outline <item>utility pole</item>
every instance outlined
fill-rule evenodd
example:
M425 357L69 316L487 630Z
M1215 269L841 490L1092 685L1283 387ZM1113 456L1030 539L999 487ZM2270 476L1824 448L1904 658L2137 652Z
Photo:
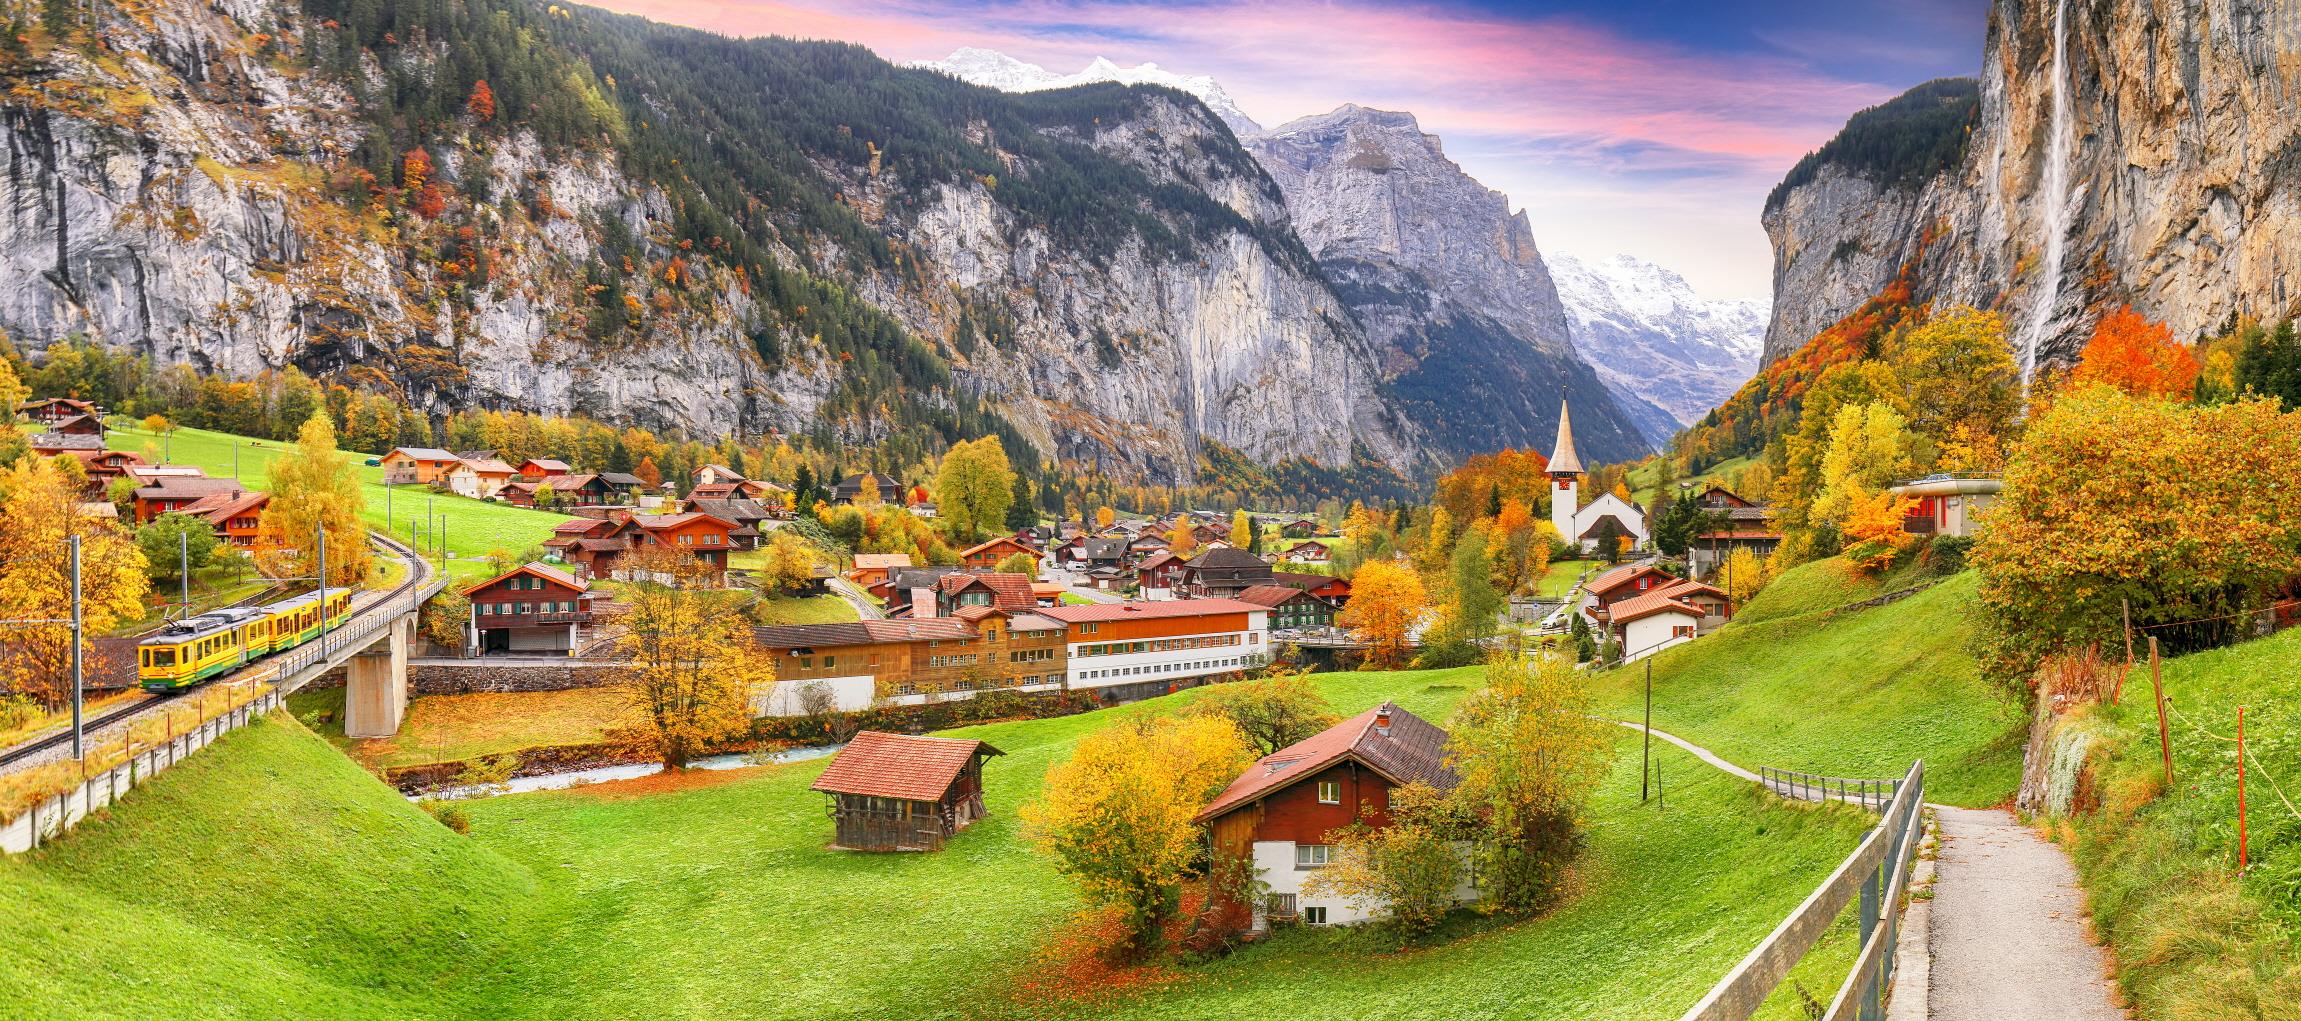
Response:
M82 539L77 533L69 537L71 595L70 632L71 638L71 667L73 690L72 712L73 728L72 746L75 761L85 758L83 705L84 697L84 669L82 647L84 632L82 600Z
M1641 801L1646 800L1648 783L1647 779L1651 774L1651 709L1652 703L1651 680L1651 660L1648 659L1645 669L1645 711L1643 733Z
M328 656L327 641L329 618L327 607L327 583L325 527L323 523L317 531L318 575L318 600L321 623L320 645L322 660Z
M189 617L188 574L188 533L179 532L179 551L180 597L183 616Z

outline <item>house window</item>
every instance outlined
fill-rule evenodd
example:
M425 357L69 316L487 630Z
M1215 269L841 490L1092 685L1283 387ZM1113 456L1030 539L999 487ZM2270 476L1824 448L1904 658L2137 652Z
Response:
M1317 925L1323 925L1327 923L1327 908L1323 906L1310 906L1302 909L1301 913L1304 924Z
M1339 780L1323 780L1318 782L1317 789L1317 799L1320 804L1341 804Z
M1327 866L1330 862L1331 845L1318 844L1297 844L1295 851L1295 864L1298 869L1318 868Z

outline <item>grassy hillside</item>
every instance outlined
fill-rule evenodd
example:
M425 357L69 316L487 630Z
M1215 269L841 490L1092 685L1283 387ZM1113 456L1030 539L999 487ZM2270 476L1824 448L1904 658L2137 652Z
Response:
M1747 767L1767 765L1846 777L1898 777L1920 756L1929 762L1929 799L1959 805L1991 805L2011 795L2018 780L2022 716L2018 706L1982 678L1967 647L1978 580L1969 572L1887 606L1841 613L1831 609L1883 586L1850 580L1833 559L1803 566L1779 578L1730 624L1710 636L1652 657L1655 726L1706 746ZM1642 712L1643 663L1609 672L1596 681L1610 710L1627 720Z
M571 519L567 515L431 492L428 487L395 486L389 494L382 484L383 468L357 464L375 454L351 454L366 503L363 518L371 528L384 529L403 541L412 541L413 529L428 511L443 519L451 573L462 579L483 575L487 569L480 560L497 547L521 552L549 538L555 524ZM293 444L185 428L163 438L138 428L114 429L108 440L110 448L135 452L154 460L200 467L211 476L228 478L236 475L249 489L268 489L270 464Z
M522 954L512 937L531 922L538 886L531 874L482 846L455 836L283 715L239 732L146 786L107 818L85 824L68 839L30 856L0 862L0 1001L55 1018L241 1018L246 1017L419 1018L464 1016L464 992L497 980Z
M1006 753L986 768L992 816L936 855L878 856L829 851L820 795L807 791L822 761L501 798L471 804L472 836L456 838L386 791L292 721L265 723L156 781L117 813L44 854L0 864L0 997L47 1005L44 1017L208 1017L252 1004L278 1016L588 1018L890 1018L958 1016L1293 1017L1309 997L1337 1017L1397 1018L1445 1004L1448 1016L1673 1017L1765 932L1851 845L1866 822L1846 809L1775 804L1674 752L1666 755L1667 810L1635 803L1636 759L1626 754L1595 805L1575 899L1550 917L1403 954L1360 935L1299 930L1106 1005L1023 1003L1014 992L1037 952L1077 909L1074 894L1022 841L1014 812L1079 736L1128 713L1166 710L1185 698L1075 717L972 728ZM1475 670L1325 676L1320 683L1345 712L1387 697L1438 719L1478 680ZM1826 991L1851 954L1850 929L1841 926L1803 983Z
M2301 628L2252 642L2165 661L2162 679L2175 715L2171 722L2175 783L2166 788L2146 663L2126 679L2122 706L2091 706L2063 722L2059 738L2090 737L2085 773L2073 784L2081 814L2056 827L2077 864L2095 926L2118 958L2119 981L2146 1017L2291 1017L2301 1013L2301 823L2289 798L2301 797L2301 716ZM2235 736L2237 707L2247 708L2250 869L2237 871L2237 808Z

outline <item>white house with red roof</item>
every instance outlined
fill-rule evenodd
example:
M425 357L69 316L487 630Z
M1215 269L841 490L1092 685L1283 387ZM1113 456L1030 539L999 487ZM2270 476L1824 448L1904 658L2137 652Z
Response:
M1445 792L1459 784L1459 776L1446 763L1447 732L1388 702L1256 761L1195 818L1208 827L1215 852L1250 860L1269 893L1263 903L1252 905L1255 930L1275 921L1299 921L1309 924L1346 924L1379 916L1385 905L1306 891L1307 880L1333 861L1332 833L1359 822L1375 828L1388 827L1390 792L1416 781ZM1464 903L1478 898L1467 867L1454 896Z

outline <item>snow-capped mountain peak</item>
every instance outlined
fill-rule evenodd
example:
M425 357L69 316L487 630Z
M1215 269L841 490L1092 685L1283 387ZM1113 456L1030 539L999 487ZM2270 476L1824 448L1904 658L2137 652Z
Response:
M1756 371L1768 315L1768 302L1760 299L1712 299L1699 296L1680 274L1659 265L1625 254L1590 261L1554 251L1545 255L1579 350L1611 385L1664 408L1683 425L1696 421L1724 400Z
M1259 134L1261 128L1238 107L1221 86L1210 76L1177 74L1149 62L1127 68L1098 55L1081 71L1066 76L997 51L964 46L942 60L913 62L910 66L940 71L971 83L1008 92L1030 92L1105 82L1127 85L1148 84L1173 88L1198 98L1240 135Z

